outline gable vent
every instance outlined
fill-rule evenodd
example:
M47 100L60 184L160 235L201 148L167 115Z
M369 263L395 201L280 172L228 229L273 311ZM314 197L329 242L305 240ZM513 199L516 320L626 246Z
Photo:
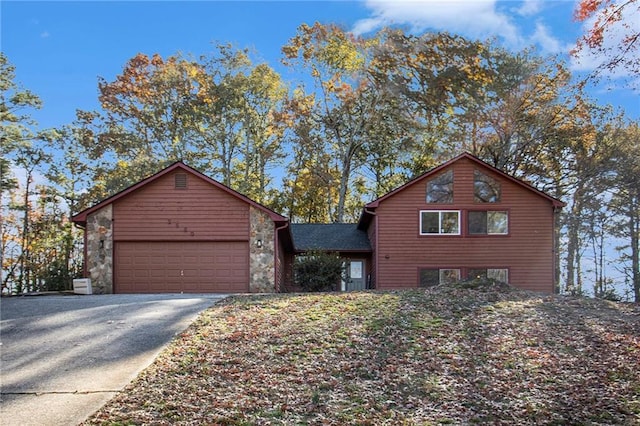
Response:
M187 175L182 173L180 173L175 175L175 189L186 189L187 187Z

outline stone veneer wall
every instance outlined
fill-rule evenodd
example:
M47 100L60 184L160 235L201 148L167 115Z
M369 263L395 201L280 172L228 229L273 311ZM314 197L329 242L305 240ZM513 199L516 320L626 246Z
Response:
M88 276L91 280L93 294L109 294L113 293L113 235L112 231L113 223L112 205L110 204L87 217L86 234L87 268Z
M276 291L274 274L275 268L275 225L272 219L265 213L251 206L250 211L249 268L249 291L255 293L272 293ZM262 247L258 248L257 240L262 240Z

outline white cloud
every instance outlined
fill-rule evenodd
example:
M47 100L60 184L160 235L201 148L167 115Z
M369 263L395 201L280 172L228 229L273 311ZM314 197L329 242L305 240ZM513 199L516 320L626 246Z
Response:
M524 0L523 4L515 12L522 16L533 16L537 14L542 10L543 6L543 0Z
M542 54L566 54L573 47L569 44L564 43L552 35L548 27L540 21L537 21L535 31L530 40L538 45Z
M41 39L42 38L48 38L50 37L50 33L47 31L45 31L40 34Z
M509 16L497 10L496 6L497 0L476 0L472 1L440 0L402 0L398 1L388 0L367 0L364 5L372 11L371 17L357 21L352 30L355 34L364 34L392 24L409 25L414 32L420 32L429 28L462 34L472 37L482 39L499 36L509 45L518 46L523 44L519 31Z
M365 34L389 25L408 25L412 32L421 32L427 29L438 31L446 31L481 40L497 37L506 48L518 50L534 45L539 46L540 54L567 54L572 47L555 36L544 22L541 13L545 6L543 0L527 0L517 3L517 7L504 7L505 3L498 4L497 0L368 0L364 3L371 12L371 16L356 22L352 31L357 34ZM536 22L533 33L525 34L519 25L523 25L523 20L530 21L533 15L540 15Z

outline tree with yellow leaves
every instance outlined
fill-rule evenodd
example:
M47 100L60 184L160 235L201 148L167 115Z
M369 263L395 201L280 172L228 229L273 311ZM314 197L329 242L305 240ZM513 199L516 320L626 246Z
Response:
M120 75L110 82L100 77L98 86L100 94L99 99L102 109L102 113L93 117L100 127L95 135L96 139L87 142L94 145L93 154L97 157L107 153L111 153L128 164L133 165L136 172L132 178L142 178L166 163L190 158L193 141L197 130L195 109L196 101L205 102L202 98L202 86L205 80L204 71L198 64L178 56L171 56L165 60L158 53L150 57L140 53L128 61Z

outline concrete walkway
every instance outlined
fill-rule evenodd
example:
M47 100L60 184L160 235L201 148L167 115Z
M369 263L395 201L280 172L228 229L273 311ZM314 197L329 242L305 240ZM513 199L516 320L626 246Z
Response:
M226 296L220 295L194 295L169 294L165 295L88 295L14 297L0 299L0 422L1 426L56 425L72 425L80 423L126 386L141 371L148 366L177 333L182 331L204 310Z

